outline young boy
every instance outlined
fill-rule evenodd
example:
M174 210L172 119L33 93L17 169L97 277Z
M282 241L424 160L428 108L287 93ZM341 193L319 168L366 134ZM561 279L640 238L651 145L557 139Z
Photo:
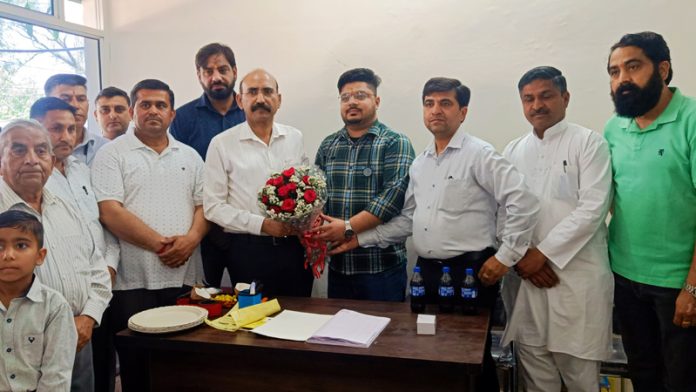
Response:
M69 391L77 341L77 336L71 308L60 293L41 284L33 273L35 267L42 264L47 252L43 245L43 227L36 217L26 212L11 210L0 213L0 391Z

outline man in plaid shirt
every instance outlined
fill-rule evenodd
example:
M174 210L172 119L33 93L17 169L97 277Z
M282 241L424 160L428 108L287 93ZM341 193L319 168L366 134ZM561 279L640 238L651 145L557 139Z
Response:
M376 92L381 80L371 69L357 68L343 73L338 82L341 115L345 125L342 129L324 139L317 152L316 163L327 175L328 198L325 208L325 224L314 230L320 239L334 243L340 243L389 220L400 213L408 183L408 171L415 154L409 139L404 135L396 132L377 120L376 112L380 102ZM407 280L406 267L407 260L404 242L384 248L359 248L332 257L329 267L328 294L329 298L340 298L397 301L404 301Z

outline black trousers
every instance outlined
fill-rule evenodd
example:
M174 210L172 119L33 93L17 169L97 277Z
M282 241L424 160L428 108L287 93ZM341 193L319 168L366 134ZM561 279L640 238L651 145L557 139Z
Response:
M220 287L225 268L227 268L229 274L232 282L235 282L235 278L233 277L228 264L228 255L231 245L231 234L224 232L221 227L213 223L209 223L210 229L201 242L201 253L203 268L207 285L214 287Z
M231 234L231 245L227 258L233 285L239 282L249 283L255 279L263 283L262 294L265 297L285 296L310 297L314 278L310 269L304 269L304 249L296 236L283 237L274 237L245 234Z
M113 296L111 304L112 321L115 330L119 331L127 328L129 317L141 311L157 307L175 305L177 297L186 292L190 292L191 287L185 286L181 288L168 288L156 290L138 289L113 291ZM117 347L120 364L120 371L122 391L127 392L148 390L150 385L148 367L148 358L144 356L142 351L132 347L128 348Z
M433 304L437 304L437 294L439 282L442 274L442 267L449 266L455 289L455 297L459 295L462 283L466 275L466 268L472 268L479 287L477 307L488 309L491 317L499 294L499 283L487 287L482 285L477 276L481 267L486 260L495 254L496 250L490 247L477 252L468 252L453 258L441 260L418 258L417 265L421 267L421 272L426 288L426 301ZM491 323L489 322L483 360L482 372L476 382L476 391L483 392L499 392L499 386L496 369L496 365L491 354L492 339L491 332Z
M95 388L95 392L113 392L115 387L116 353L114 343L114 336L117 331L113 328L112 313L111 307L108 307L104 313L99 327L94 329L91 340L92 344L93 363Z

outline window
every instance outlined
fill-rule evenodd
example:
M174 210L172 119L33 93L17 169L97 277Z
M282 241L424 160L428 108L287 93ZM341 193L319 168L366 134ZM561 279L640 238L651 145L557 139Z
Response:
M98 24L97 10L98 0L0 0L0 127L15 118L28 118L31 103L44 95L43 86L47 78L56 73L72 73L84 75L88 81L88 94L91 101L101 88L101 76L99 58L101 31L78 25ZM94 119L90 118L89 127L95 127ZM52 15L53 11L57 14L63 15L63 19Z

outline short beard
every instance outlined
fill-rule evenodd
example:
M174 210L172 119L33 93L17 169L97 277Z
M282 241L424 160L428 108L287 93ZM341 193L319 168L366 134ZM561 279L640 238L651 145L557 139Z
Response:
M642 116L656 106L660 99L664 83L656 67L653 74L646 85L642 88L633 83L629 82L620 85L615 92L611 92L611 96L615 105L615 110L618 116L632 118ZM622 94L628 90L629 94Z
M234 91L232 86L227 86L223 89L219 90L213 90L211 87L210 89L206 88L205 91L209 98L213 100L225 100L229 98L232 94Z

